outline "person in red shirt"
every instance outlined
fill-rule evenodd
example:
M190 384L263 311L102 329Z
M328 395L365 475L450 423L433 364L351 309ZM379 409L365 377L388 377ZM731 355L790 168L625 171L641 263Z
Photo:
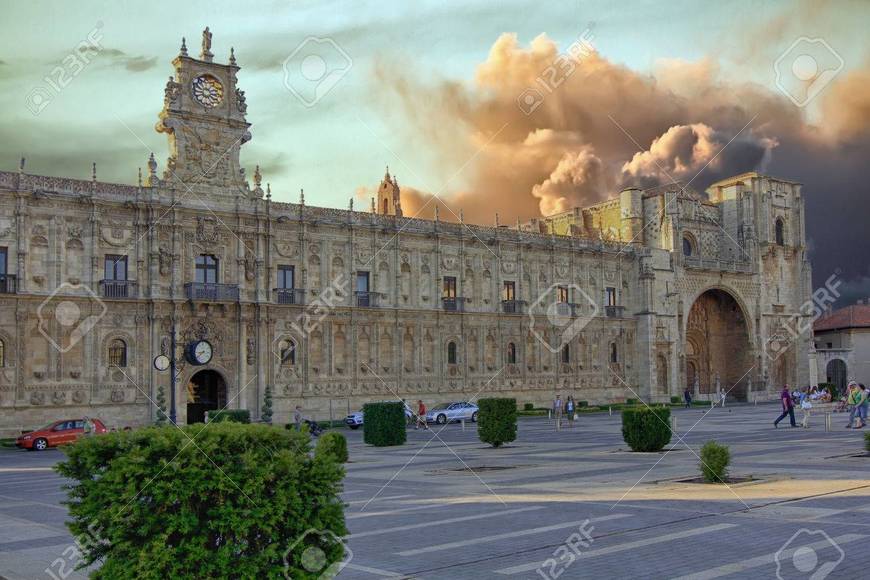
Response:
M426 422L426 407L422 401L423 400L418 400L418 409L415 430L422 426L423 429L428 429L428 426Z
M791 427L797 427L794 412L794 406L788 385L784 385L780 395L783 412L774 422L774 428L778 427L778 423L787 416L789 415Z

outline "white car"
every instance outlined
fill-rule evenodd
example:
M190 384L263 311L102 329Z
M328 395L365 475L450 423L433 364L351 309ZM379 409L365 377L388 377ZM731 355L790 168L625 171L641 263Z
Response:
M356 429L363 425L363 411L361 410L347 415L344 421L347 426L351 429ZM406 405L404 409L406 420L410 421L413 416L413 414L410 409Z
M464 420L477 421L479 409L477 405L469 402L451 402L438 405L428 411L426 415L426 421L444 425L449 422Z

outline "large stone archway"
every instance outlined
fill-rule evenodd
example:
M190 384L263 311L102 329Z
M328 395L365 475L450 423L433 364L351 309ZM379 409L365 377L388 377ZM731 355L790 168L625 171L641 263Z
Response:
M197 372L191 377L187 385L187 424L205 422L205 415L207 411L214 411L225 408L227 401L227 387L224 378L217 370L205 369Z
M747 400L755 358L751 344L749 325L744 310L732 294L724 290L716 288L705 291L697 297L689 312L684 339L684 351L686 355L686 375L687 385L698 394L714 395L720 389L728 392L729 397L743 401Z

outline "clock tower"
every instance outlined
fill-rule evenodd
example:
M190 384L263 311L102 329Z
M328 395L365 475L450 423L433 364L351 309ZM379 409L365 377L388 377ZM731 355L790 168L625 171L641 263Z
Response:
M162 181L183 190L189 189L198 193L232 195L252 195L239 162L240 147L251 138L245 115L247 107L243 91L237 88L238 68L232 48L228 64L214 63L211 48L212 34L208 28L203 31L201 53L197 59L190 56L183 38L179 55L172 61L175 71L166 85L163 109L155 129L168 135L170 154Z

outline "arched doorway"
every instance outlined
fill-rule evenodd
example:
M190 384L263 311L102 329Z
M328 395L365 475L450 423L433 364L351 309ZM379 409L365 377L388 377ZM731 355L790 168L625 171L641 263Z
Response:
M722 289L710 289L701 294L691 307L687 321L685 341L687 356L686 381L697 382L699 393L711 395L717 392L717 388L728 392L728 396L741 401L747 400L754 360L745 313L732 295Z
M213 411L225 408L227 398L226 393L226 384L221 374L213 370L200 370L192 376L187 385L187 424L205 422L205 411Z
M826 368L827 382L832 383L837 387L839 393L845 393L847 382L848 369L846 363L841 359L832 359L827 363Z

